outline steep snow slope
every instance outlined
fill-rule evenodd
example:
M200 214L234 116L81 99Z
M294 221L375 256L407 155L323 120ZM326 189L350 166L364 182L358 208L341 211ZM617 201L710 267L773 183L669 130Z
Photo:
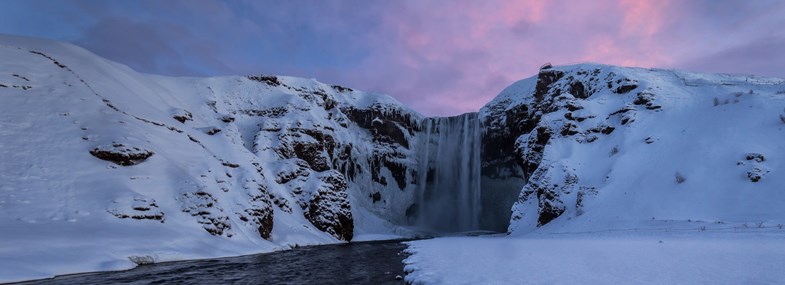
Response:
M172 78L139 74L125 66L110 62L71 44L3 35L0 42L0 229L0 281L22 280L75 272L131 268L135 263L244 254L284 249L292 245L327 243L349 240L408 234L397 225L406 224L405 210L412 205L416 161L412 159L416 146L413 137L420 126L421 116L387 96L367 93L299 78L267 76L207 78Z
M657 69L625 68L588 64L542 69L538 76L513 84L480 111L489 132L507 127L504 139L516 138L511 152L527 181L512 209L510 233L525 233L540 227L547 231L583 231L643 227L667 227L668 223L683 221L693 228L729 223L738 224L761 222L770 226L785 222L785 176L782 172L785 155L785 119L785 80L761 77L699 74Z

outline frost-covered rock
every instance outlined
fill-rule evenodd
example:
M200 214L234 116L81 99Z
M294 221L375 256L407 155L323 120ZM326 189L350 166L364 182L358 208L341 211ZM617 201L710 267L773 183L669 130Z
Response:
M100 159L110 161L123 166L128 166L138 164L142 162L154 154L154 152L140 147L132 146L127 146L121 143L113 143L111 144L98 146L90 150L90 154Z
M324 174L319 178L320 182L314 192L312 193L305 209L305 217L317 228L345 241L351 241L354 233L354 221L351 210L348 193L347 194L348 187L346 179L339 173L335 171L331 171Z
M192 121L193 117L192 113L186 110L182 109L174 109L172 112L172 116L173 118L181 123L185 123L187 121Z
M532 174L521 192L517 202L512 206L512 224L524 224L527 228L531 229L545 225L562 215L568 207L578 209L583 203L585 191L576 191L581 187L587 187L578 185L579 179L568 163L563 162L556 164L542 165ZM511 228L519 229L511 225Z
M182 211L194 217L199 224L209 233L213 235L220 236L225 234L228 237L232 237L231 225L228 216L224 213L224 209L218 205L218 201L210 193L202 191L198 191L193 193L183 193L179 200L182 204Z
M132 218L130 219L145 220L155 220L164 223L164 212L161 211L155 200L144 196L137 196L137 197L115 200L112 203L107 209L108 212L118 218L123 219Z
M749 153L745 155L745 161L741 161L737 162L737 165L744 166L748 166L748 169L746 173L747 178L752 182L758 182L766 175L770 172L764 163L766 159L764 155L759 153Z
M657 69L626 68L589 64L542 69L536 77L520 81L509 87L480 111L485 123L483 173L519 174L524 180L519 182L522 189L512 207L509 233L523 233L543 228L549 231L575 229L590 230L611 225L631 224L655 217L690 220L700 217L716 220L744 220L762 213L754 209L767 208L764 220L780 220L785 213L775 209L774 203L785 202L785 196L766 180L783 164L771 162L759 152L746 153L736 164L743 170L742 174L733 165L740 152L751 149L784 153L776 138L783 132L782 128L761 122L770 121L765 114L778 113L785 103L785 99L775 93L785 85L783 79L742 76L699 74ZM513 159L521 170L490 171L501 168L510 169ZM727 210L732 203L734 211Z

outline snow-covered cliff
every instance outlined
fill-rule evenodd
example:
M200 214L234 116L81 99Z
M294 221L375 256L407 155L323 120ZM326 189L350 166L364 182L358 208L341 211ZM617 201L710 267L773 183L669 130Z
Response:
M499 165L515 168L526 181L513 207L509 229L510 233L525 233L540 228L547 231L589 231L609 229L665 227L668 223L683 222L695 228L727 223L775 225L785 223L785 176L782 172L785 155L785 79L689 73L669 70L616 67L590 64L545 68L535 77L520 81L509 87L480 111L487 130L485 140L503 141L502 152L510 154L506 165L488 160L490 167Z
M70 44L4 35L0 39L0 217L0 276L6 281L83 271L121 269L143 262L234 255L269 251L294 246L409 234L399 225L408 225L406 211L413 204L417 164L415 135L421 130L423 117L386 95L367 93L306 79L278 76L199 78L175 78L141 74Z

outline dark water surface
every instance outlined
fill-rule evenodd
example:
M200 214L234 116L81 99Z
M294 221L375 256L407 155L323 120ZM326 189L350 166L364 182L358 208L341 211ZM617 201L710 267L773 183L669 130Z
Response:
M126 271L90 273L60 276L52 279L39 280L19 284L404 284L403 280L395 280L396 275L404 276L402 260L407 256L402 251L407 247L399 241L377 241L345 244L301 247L295 249L271 253L228 258L170 262L142 266Z

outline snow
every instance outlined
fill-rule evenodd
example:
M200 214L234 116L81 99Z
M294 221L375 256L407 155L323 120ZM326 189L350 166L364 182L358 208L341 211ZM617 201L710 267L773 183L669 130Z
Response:
M631 233L603 235L531 235L523 237L449 237L407 242L410 247L406 250L413 255L405 259L406 281L416 284L778 284L785 280L785 271L781 270L785 264L785 236L782 231L775 233L759 233L749 229L748 233L730 233L678 234L660 233L644 235Z
M406 211L416 201L416 179L418 144L424 132L401 131L411 148L374 143L374 134L350 120L342 109L364 109L372 126L389 124L388 114L400 114L412 126L422 126L424 117L389 96L324 84L312 79L276 76L276 85L247 77L178 78L141 74L70 44L13 36L0 36L0 235L0 283L78 272L127 269L139 263L229 256L283 250L294 246L342 242L333 235L320 230L305 217L305 206L329 178L349 176L334 169L315 171L312 162L278 153L295 143L310 145L323 142L314 136L331 136L337 146L347 146L359 174L346 185L348 196L336 195L336 200L349 199L356 240L386 239L422 235L401 225L407 223ZM596 283L650 283L767 283L785 278L774 269L783 266L780 224L785 224L784 125L780 118L785 115L785 80L752 76L690 73L670 70L614 67L594 63L551 68L565 73L552 109L541 113L538 125L554 132L543 151L541 162L513 207L508 237L446 238L412 242L408 281L437 283L575 283L578 279ZM482 122L491 117L505 128L508 115L539 104L534 95L537 76L514 83L477 113ZM551 189L564 212L545 225L538 225L540 188ZM377 168L386 185L371 178L371 162L383 156L407 170L406 185L399 188L388 167ZM89 151L119 151L135 158L123 163L101 160ZM571 80L579 80L594 93L584 99L569 93ZM274 225L266 240L259 229L265 215L272 212ZM576 135L559 134L567 123L575 123ZM518 136L519 145L527 146L535 133ZM324 206L331 215L343 211L339 203ZM622 82L636 84L626 92L616 92ZM567 114L566 101L583 107ZM764 234L730 232L761 228ZM372 200L370 193L383 193L381 201ZM642 95L651 104L636 103ZM328 157L322 149L315 156ZM697 234L667 234L671 231Z
M782 174L785 147L779 138L785 137L785 126L776 118L785 108L785 96L776 93L785 88L781 79L747 79L757 77L689 73L660 70L599 66L603 76L610 73L637 80L637 90L624 95L602 90L580 102L584 109L573 112L573 116L590 117L577 125L582 130L605 125L616 128L610 135L601 135L592 143L581 142L580 138L560 136L551 140L546 148L540 168L546 169L553 183L560 183L568 171L579 179L573 189L563 189L562 201L567 205L567 212L546 226L551 229L580 230L626 226L650 219L663 220L704 220L734 223L753 222L785 223L785 193L782 188L785 178ZM613 114L631 103L638 92L650 92L661 109L653 110L638 107L634 121L623 126ZM584 199L583 215L577 215L574 200L582 185L596 190ZM544 124L551 124L558 133L566 109L543 115ZM510 225L511 232L533 230L536 222L530 216ZM756 167L769 172L758 182L751 182L746 173ZM566 73L565 78L591 66L558 67ZM759 153L767 158L762 162L746 160L747 153ZM694 84L685 87L682 80L688 74ZM687 179L682 183L675 183L677 173ZM528 211L522 203L513 207L521 212ZM714 107L714 97L723 103Z
M409 282L431 284L775 284L785 278L780 268L785 264L785 230L785 200L783 166L785 127L778 119L785 108L785 80L742 75L704 74L658 69L627 68L593 64L552 67L564 75L546 88L557 91L536 99L537 76L512 84L478 113L487 121L504 122L511 111L527 110L540 117L533 131L518 136L515 156L535 151L526 144L537 143L540 127L551 134L542 147L541 161L532 173L513 207L508 236L484 237L453 237L409 242L412 255L406 260ZM542 225L539 216L550 204L564 211ZM571 92L573 82L581 82L589 94L582 98ZM575 134L563 131L572 123ZM581 108L565 108L568 103ZM619 88L628 83L629 91Z
M367 131L349 123L345 128L339 123L349 121L334 108L328 111L324 99L307 95L322 91L326 98L334 98L339 108L355 104L405 112L411 111L389 96L355 91L340 92L331 86L314 80L279 76L282 86L273 86L238 76L210 78L175 78L137 73L126 66L111 62L70 44L15 36L0 36L0 132L0 283L49 277L60 274L133 268L140 261L165 261L233 256L282 250L295 246L344 242L316 227L307 219L298 203L307 199L321 176L313 174L305 181L293 181L283 186L275 181L278 171L290 169L295 160L281 160L269 147L281 144L276 128L336 129L331 133L340 143L353 143L358 161L366 162L374 147ZM405 194L387 197L391 204L382 208L368 202L362 187L369 181L360 179L349 183L348 192L359 240L398 238L410 233L390 221L395 208L402 212L408 204ZM123 165L99 159L89 153L93 149L123 151L135 157L150 151L152 156ZM268 240L260 236L259 224L252 214L273 213L273 227ZM278 117L264 118L248 112L274 110L275 106L294 111ZM310 190L300 197L291 192L296 186ZM181 122L172 117L186 118Z

